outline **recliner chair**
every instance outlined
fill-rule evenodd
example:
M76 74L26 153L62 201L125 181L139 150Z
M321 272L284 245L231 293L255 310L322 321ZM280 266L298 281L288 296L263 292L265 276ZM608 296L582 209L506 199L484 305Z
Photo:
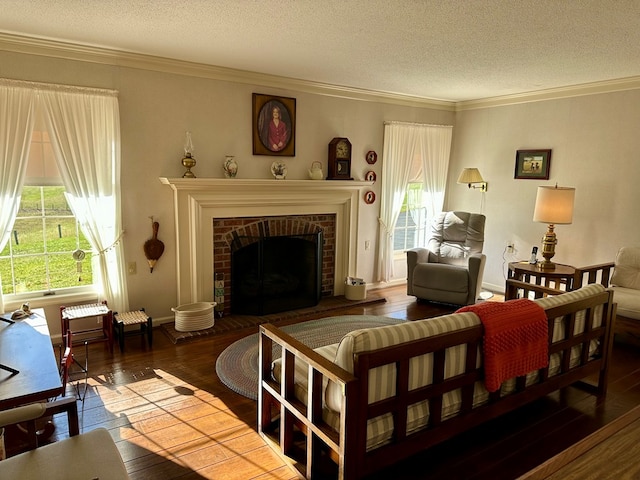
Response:
M415 296L419 299L456 305L469 305L475 303L480 293L481 286L486 257L482 252L484 240L485 215L458 211L440 213L434 220L431 227L431 235L426 248L415 248L407 251L407 294Z

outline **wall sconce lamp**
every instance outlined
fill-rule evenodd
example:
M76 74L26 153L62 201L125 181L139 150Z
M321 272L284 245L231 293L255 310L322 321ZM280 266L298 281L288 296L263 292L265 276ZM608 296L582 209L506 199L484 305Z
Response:
M555 263L551 262L551 258L555 255L555 247L557 240L553 227L557 224L571 224L573 215L575 192L575 188L571 187L558 187L556 183L556 186L539 186L537 192L533 221L548 224L548 230L542 239L542 256L546 259L538 264L539 268L548 270L555 269Z
M483 193L487 191L487 181L486 183L477 168L464 168L459 177L457 181L458 184L468 184L468 188L480 189Z

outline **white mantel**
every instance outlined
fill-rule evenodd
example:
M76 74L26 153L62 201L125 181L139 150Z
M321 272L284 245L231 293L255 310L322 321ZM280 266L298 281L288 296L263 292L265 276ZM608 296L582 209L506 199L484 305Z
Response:
M178 301L179 305L201 301L213 301L213 218L222 218L299 215L308 214L336 214L335 296L344 293L343 278L356 274L356 266L358 239L358 214L364 191L373 182L338 180L334 181L318 180L279 180L200 178L161 178L161 183L169 185L174 193L174 211L175 215Z

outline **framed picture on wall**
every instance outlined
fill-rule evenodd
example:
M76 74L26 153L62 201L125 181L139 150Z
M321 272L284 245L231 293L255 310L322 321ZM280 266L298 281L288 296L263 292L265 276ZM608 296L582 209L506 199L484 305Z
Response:
M295 156L296 110L296 98L291 98L253 93L253 113L252 117L253 155L282 156Z
M535 150L518 150L516 154L515 174L514 179L549 179L551 155L552 149L537 149Z

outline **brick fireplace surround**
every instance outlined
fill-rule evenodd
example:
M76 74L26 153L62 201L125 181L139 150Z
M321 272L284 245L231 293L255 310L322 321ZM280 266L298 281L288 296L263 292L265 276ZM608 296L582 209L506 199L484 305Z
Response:
M193 179L161 177L161 183L169 185L173 191L175 220L177 275L177 299L179 305L196 302L213 300L214 244L213 219L252 218L327 215L335 215L334 295L344 295L344 284L341 280L350 275L357 275L356 267L358 240L358 218L364 189L371 186L373 182L351 181L280 180L197 178Z
M213 219L213 225L214 237L213 241L214 257L214 273L224 273L225 279L225 293L224 314L231 314L231 305L233 301L233 295L231 289L231 253L234 234L241 236L258 237L266 230L272 235L280 236L313 233L317 227L322 228L324 241L323 250L322 279L321 289L323 297L333 294L334 284L335 250L335 214L319 214L317 215L300 215L284 217L240 217L217 219ZM260 225L267 225L268 228L260 228Z

